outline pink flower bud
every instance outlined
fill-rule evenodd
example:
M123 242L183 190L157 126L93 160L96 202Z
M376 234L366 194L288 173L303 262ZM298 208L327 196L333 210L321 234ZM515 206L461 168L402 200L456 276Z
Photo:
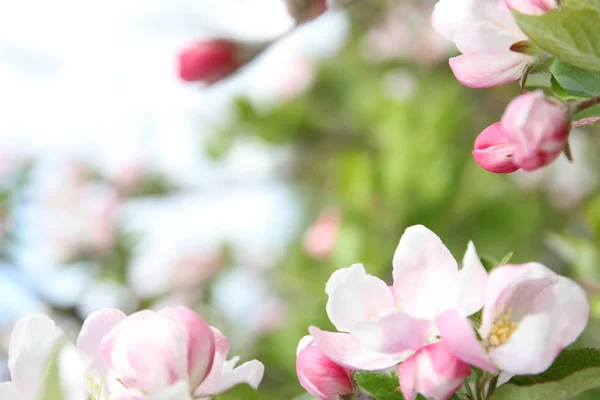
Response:
M297 375L300 383L311 395L316 397L320 400L336 400L339 396L353 393L354 391L349 371L331 360L313 343L311 336L306 336L299 343L296 365Z
M179 55L179 75L182 80L191 82L198 81L209 83L214 83L226 77L235 71L243 64L240 59L240 50L238 45L229 41L216 39L197 42L185 48Z
M289 14L299 23L309 21L318 17L326 11L327 11L327 0L286 0L286 2Z
M568 110L562 106L546 99L542 91L537 91L521 95L512 101L508 106L501 120L502 130L513 147L513 154L516 164L525 171L532 171L549 164L557 158L565 147L571 126Z
M341 218L337 209L327 209L321 213L317 219L308 229L305 234L303 243L305 251L314 258L320 260L324 260L329 256L334 247L340 228Z
M471 372L469 366L460 360L452 353L448 349L442 340L422 348L402 363L399 368L398 372L401 391L407 400L414 400L418 392L430 400L447 400L460 388Z
M519 166L515 164L514 159L512 155L513 151L513 147L508 138L502 129L502 124L499 122L491 125L484 130L476 139L473 152L473 156L479 165L488 171L496 173L509 173L518 170Z
M509 8L518 12L522 14L533 15L538 15L543 14L547 12L558 7L556 0L505 0L506 4Z

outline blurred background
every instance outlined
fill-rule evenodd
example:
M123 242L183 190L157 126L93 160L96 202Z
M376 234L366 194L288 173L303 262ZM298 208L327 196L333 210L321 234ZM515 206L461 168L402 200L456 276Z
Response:
M0 1L0 375L0 382L10 378L5 364L10 328L21 315L38 310L50 313L65 330L75 337L83 319L96 308L117 307L127 311L187 304L228 335L236 353L265 362L266 372L260 391L263 399L290 399L302 392L295 375L295 347L310 325L331 328L325 313L325 282L334 270L362 261L370 273L390 280L392 254L405 228L422 223L438 234L459 260L470 239L489 261L514 251L513 262L539 261L579 281L588 290L594 313L587 331L574 346L600 346L600 192L598 188L598 128L574 131L571 144L575 162L570 164L563 156L547 169L528 174L494 175L479 168L471 156L474 138L483 128L499 119L507 103L519 92L516 84L488 90L465 89L454 79L446 61L456 50L433 32L429 20L434 1L415 0L364 0L343 11L332 11L296 29L283 0L207 0ZM177 71L177 56L186 45L205 38L226 37L251 41L276 40L260 57L230 78L211 86L180 81Z

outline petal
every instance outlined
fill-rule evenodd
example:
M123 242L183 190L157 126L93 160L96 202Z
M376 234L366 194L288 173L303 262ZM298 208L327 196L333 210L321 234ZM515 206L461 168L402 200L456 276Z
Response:
M331 321L339 331L351 331L356 324L365 321L378 317L395 309L393 296L385 282L376 277L366 274L363 265L357 264L350 267L336 271L329 280L326 287L329 297L327 304L327 313Z
M457 306L467 315L473 314L482 308L484 303L485 291L488 279L488 274L480 260L473 243L469 242L463 261L463 265L458 274L458 281Z
M42 314L32 314L19 320L13 329L9 345L9 360L8 364L14 384L18 387L23 396L28 399L35 399L43 381L48 362L60 345L68 342L62 330L55 325L54 321Z
M197 396L212 396L224 392L233 387L240 384L247 384L256 390L264 375L264 365L260 362L256 360L251 360L221 375L219 380L213 385L209 385L201 384L194 394Z
M495 54L491 53L471 52L450 59L449 64L457 80L465 86L475 88L481 88L497 86L509 82L517 80L521 77L525 68L533 59L529 56L509 51Z
M117 325L126 318L126 314L117 309L104 309L91 313L85 320L83 324L76 343L77 350L82 360L84 370L86 375L92 375L96 377L104 377L108 375L109 370L100 352L100 345L105 336Z
M505 0L508 7L522 14L533 15L538 15L543 14L548 11L552 9L557 8L557 4L555 0Z
M101 344L101 354L116 377L122 381L125 386L143 391L149 394L157 394L169 387L177 381L187 379L187 356L188 340L187 333L183 326L153 312L145 310L131 315L116 326L104 339Z
M19 390L16 384L12 382L5 382L0 384L0 398L3 400L26 400Z
M406 359L413 351L406 351L398 353L383 353L375 351L365 346L360 342L348 334L342 333L337 333L323 331L315 327L310 327L309 331L315 343L325 354L329 358L336 363L347 368L353 369L373 371L391 367Z
M490 357L499 369L518 375L537 374L546 370L552 363L558 354L552 341L552 317L548 314L534 314L529 315L522 319L517 328L506 343L489 351Z
M394 291L397 306L414 317L433 320L439 312L448 306L448 296L456 281L458 268L455 259L437 235L422 225L417 225L408 228L401 238L393 259Z
M427 344L428 335L432 325L431 321L422 319L416 319L401 311L396 311L385 316L376 321L366 321L356 325L357 326L349 333L361 342L374 350L386 353L398 353L407 350L416 350Z
M158 312L158 314L180 323L187 333L188 341L187 357L189 380L191 388L197 387L205 378L208 374L213 363L213 359L215 354L215 335L213 331L203 319L197 314L188 308L184 307L179 307L175 308L166 308Z
M400 387L406 399L411 400L415 398L417 393L423 394L426 398L436 400L447 400L461 387L464 381L471 373L469 366L457 358L447 347L443 341L439 341L423 348L403 362L399 367L398 372Z
M590 305L586 294L583 288L570 279L565 277L559 277L558 283L554 285L552 289L555 302L553 309L553 316L556 320L555 329L560 332L560 336L559 345L563 348L574 342L581 334L585 328L588 322L590 309Z
M482 346L478 340L472 327L468 319L460 315L459 311L455 309L449 309L444 312L437 318L436 323L440 336L450 351L455 354L458 358L467 363L491 372L495 372L496 368L491 364Z

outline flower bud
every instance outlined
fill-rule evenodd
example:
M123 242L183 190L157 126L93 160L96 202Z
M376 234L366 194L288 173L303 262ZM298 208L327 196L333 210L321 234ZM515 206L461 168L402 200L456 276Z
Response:
M305 251L312 257L318 260L324 260L330 255L334 248L335 242L340 231L341 219L338 209L329 209L324 211L308 229L305 234L303 243Z
M214 83L228 76L240 67L243 63L240 56L240 49L238 45L227 40L216 39L197 42L186 47L179 55L179 75L182 80L191 82L198 81L209 83Z
M327 11L327 0L286 0L287 8L290 15L295 19L297 23L301 23L309 21L314 19L318 17L322 14Z
M442 340L422 348L402 363L398 370L400 388L406 400L414 400L418 392L430 400L447 400L463 385L464 381L471 373L469 366L460 360L452 353L448 349Z
M557 0L506 0L506 4L509 8L522 14L531 15L540 15L558 7Z
M477 138L474 145L473 156L479 165L488 171L496 173L507 173L514 172L520 168L516 165L512 155L513 151L513 147L508 138L502 129L502 124L499 122L491 125L484 130Z
M301 385L313 396L321 400L336 400L339 396L353 393L354 391L349 371L331 360L313 343L311 336L306 336L299 342L296 366L297 375Z
M532 171L549 164L557 158L564 149L571 128L570 118L567 108L546 99L542 91L537 91L521 95L512 101L508 106L501 120L502 130L512 145L515 164L526 171Z

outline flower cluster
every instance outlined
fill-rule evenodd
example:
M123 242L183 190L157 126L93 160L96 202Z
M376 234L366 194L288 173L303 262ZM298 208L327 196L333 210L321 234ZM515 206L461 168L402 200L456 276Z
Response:
M25 317L17 323L12 333L9 351L9 365L13 382L0 384L0 398L8 400L36 400L42 398L46 371L54 358L58 366L61 387L66 399L79 400L90 398L94 400L163 400L206 399L223 392L238 384L245 383L256 388L262 379L264 367L260 362L254 360L235 367L238 357L227 360L229 347L227 338L215 328L211 327L197 314L185 307L163 309L157 312L145 310L128 316L116 309L103 309L93 313L85 320L75 346L67 340L63 332L46 315L38 314Z
M389 286L378 278L367 274L363 265L359 264L336 271L327 282L327 315L339 332L328 332L315 327L309 327L310 336L303 338L298 348L297 371L299 381L306 390L320 399L331 399L356 391L351 374L356 371L377 371L397 368L400 389L408 400L413 400L418 392L433 400L449 399L460 387L471 372L470 365L489 371L490 376L500 374L500 384L518 374L535 374L545 371L561 351L579 336L587 324L589 307L585 291L573 281L556 274L546 267L537 263L498 266L488 273L480 261L473 243L469 243L461 268L439 238L425 226L414 226L407 229L401 239L393 259L393 285ZM481 324L475 324L475 318L469 318L477 313L481 315Z

